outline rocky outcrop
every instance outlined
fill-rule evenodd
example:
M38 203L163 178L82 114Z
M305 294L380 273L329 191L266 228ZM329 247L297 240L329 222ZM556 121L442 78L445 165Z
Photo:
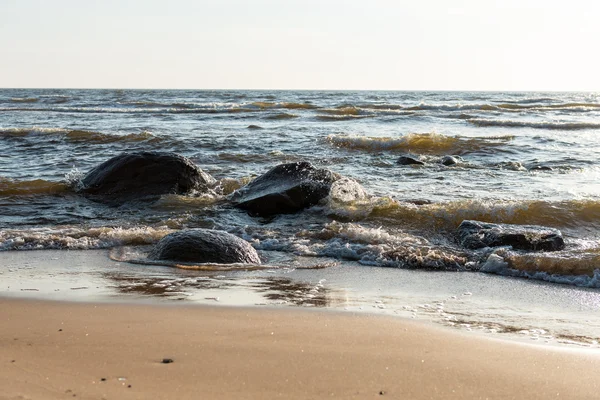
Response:
M173 153L157 152L137 152L133 153L125 153L114 157L94 168L82 179L79 192L86 195L94 200L114 204L120 204L128 201L149 200L155 199L162 194L186 194L192 191L206 192L216 182L210 175L204 172L188 159L184 157Z
M326 169L318 169L308 162L303 161L299 162L278 165L235 192L230 196L230 200L239 208L246 210L252 215L263 216L269 216L288 213L293 213L317 204L333 193L342 201L348 201L365 196L364 190L354 181Z
M261 264L261 260L256 251L248 242L224 231L204 229L191 229L172 233L162 238L149 253L148 258L155 260L164 260L195 263L222 263L226 264L237 263Z
M553 251L562 250L565 245L561 232L556 229L540 226L528 225L497 224L468 220L464 220L458 228L458 238L461 245L469 249L478 249L488 247L493 247L510 246L514 249L520 250L543 251Z

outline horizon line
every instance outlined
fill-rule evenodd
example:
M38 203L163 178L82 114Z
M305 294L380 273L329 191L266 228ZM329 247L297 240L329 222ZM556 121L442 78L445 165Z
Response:
M493 92L516 93L522 92L559 93L574 93L572 92L587 93L600 92L600 90L595 90L591 89L581 90L572 89L568 90L562 89L521 89L517 90L513 89L508 90L490 89L334 89L301 89L281 88L277 89L263 88L161 88L157 87L153 88L143 87L0 87L0 90L140 90L159 91L163 90L182 91L282 91L311 91L334 92L366 92L370 91L389 92L479 92L483 93L488 92Z

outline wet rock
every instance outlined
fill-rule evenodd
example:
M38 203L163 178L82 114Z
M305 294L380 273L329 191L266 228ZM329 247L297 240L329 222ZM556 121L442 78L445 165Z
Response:
M413 157L407 156L401 156L396 162L397 164L402 165L425 165L425 162L419 160Z
M246 129L257 130L264 129L261 126L257 125L250 125L246 127L248 128Z
M342 176L326 169L318 169L308 162L303 161L278 165L240 189L231 194L230 199L237 207L245 210L254 215L261 216L269 216L296 212L319 203L332 193L339 195L343 201L350 201L353 197L358 198L365 195L363 189L354 181L349 179L345 182Z
M447 155L443 157L440 162L444 165L447 166L452 166L456 165L461 161L460 157L450 156L451 155Z
M469 220L464 220L458 228L458 236L461 245L469 249L477 249L487 247L491 247L510 246L514 249L540 251L553 251L562 250L565 245L561 232L556 229L541 226L529 225L495 224Z
M224 231L204 229L191 229L172 233L162 238L149 253L148 258L156 260L166 260L184 262L207 263L243 263L260 264L261 261L255 249L246 241Z
M541 165L537 165L529 168L529 171L553 171L553 168L549 166Z
M184 157L173 153L159 152L136 152L134 153L125 153L114 157L94 168L84 176L81 182L81 187L78 191L96 201L117 204L135 200L156 200L160 195L172 193L177 194L186 194L192 191L197 191L203 193L208 192L215 181L210 175L204 172L188 159Z

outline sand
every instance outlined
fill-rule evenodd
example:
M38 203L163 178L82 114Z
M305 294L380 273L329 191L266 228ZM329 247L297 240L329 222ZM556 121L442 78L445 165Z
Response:
M365 398L426 399L496 399L597 398L599 387L597 372L600 368L600 354L593 350L577 350L503 341L392 317L296 309L269 309L172 305L74 303L0 298L0 399L268 399ZM173 363L163 363L162 359L172 359Z

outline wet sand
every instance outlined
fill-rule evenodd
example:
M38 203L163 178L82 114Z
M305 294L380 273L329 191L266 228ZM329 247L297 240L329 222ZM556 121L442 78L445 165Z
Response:
M600 353L594 351L529 345L486 338L475 334L452 331L446 328L385 316L296 309L286 309L102 303L76 303L0 298L0 399L32 398L41 399L88 398L176 399L347 398L408 398L412 399L519 398L537 399L556 398L595 398L600 388L595 373L600 367Z

